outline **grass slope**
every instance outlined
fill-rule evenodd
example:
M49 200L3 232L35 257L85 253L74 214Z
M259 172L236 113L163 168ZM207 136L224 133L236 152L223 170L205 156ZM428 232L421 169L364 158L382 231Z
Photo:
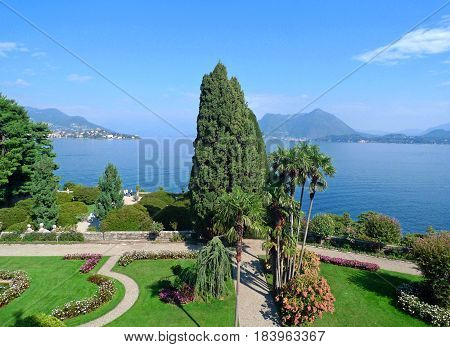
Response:
M194 260L140 260L132 263L126 267L116 266L113 271L122 273L134 279L139 286L140 293L137 301L133 307L123 315L107 326L129 326L166 327L215 326L233 326L234 322L234 312L235 298L234 294L229 296L223 300L216 300L209 303L201 302L194 302L180 307L173 305L164 303L159 300L158 293L163 287L162 281L173 281L175 277L172 272L171 267L176 265L180 265L184 268L194 264ZM232 282L230 281L230 290L232 287Z
M80 260L64 260L60 257L0 257L0 269L13 270L22 270L27 272L30 278L30 287L19 297L0 309L0 326L13 326L19 320L29 315L40 312L50 314L53 309L71 300L82 299L93 295L97 289L96 285L87 281L88 276L96 272L108 258L103 258L94 270L87 274L83 274L79 273L79 269L84 261ZM120 283L116 282L118 290L113 300L94 312L68 320L65 323L70 326L82 324L94 319L104 314L114 308L122 298L124 294L124 288Z
M396 287L402 283L421 280L419 276L410 275L383 270L376 272L372 272L345 267L322 263L321 266L321 273L327 280L336 299L335 306L335 312L332 314L328 313L324 314L323 318L316 321L313 326L320 326L324 327L337 326L368 327L406 327L427 326L426 323L407 314L395 307Z

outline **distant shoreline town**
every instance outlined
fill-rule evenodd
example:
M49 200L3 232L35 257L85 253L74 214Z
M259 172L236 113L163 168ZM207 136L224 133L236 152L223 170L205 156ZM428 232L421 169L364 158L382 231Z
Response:
M90 129L86 130L73 131L69 130L61 130L53 131L49 136L50 138L55 139L71 138L86 139L102 139L109 140L113 139L118 140L135 140L141 138L137 135L133 135L117 133L112 133L107 131L103 129Z

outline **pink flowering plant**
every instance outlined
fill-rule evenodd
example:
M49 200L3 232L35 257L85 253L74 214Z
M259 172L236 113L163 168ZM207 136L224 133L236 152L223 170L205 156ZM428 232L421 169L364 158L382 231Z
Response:
M14 271L0 270L0 280L4 280L9 282L7 289L0 293L0 308L6 305L14 299L20 296L30 285L30 281L28 276L25 272L21 271Z
M184 283L178 288L171 285L167 287L162 289L159 293L159 297L162 302L178 305L183 305L193 301L195 298L194 289L190 284Z
M355 260L351 260L342 258L325 256L321 255L320 257L320 261L336 265L355 268L370 271L378 271L380 267L376 264L367 262L363 262Z
M87 253L83 253L79 254L68 254L63 257L64 260L86 260L86 262L81 266L79 271L82 273L87 273L91 271L98 263L101 260L102 256L101 254Z

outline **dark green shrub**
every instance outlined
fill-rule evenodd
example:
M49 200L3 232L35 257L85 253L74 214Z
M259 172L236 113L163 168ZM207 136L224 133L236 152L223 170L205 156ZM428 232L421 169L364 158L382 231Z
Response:
M334 220L330 215L326 214L318 214L311 220L311 224L310 228L311 232L315 233L323 238L334 235L335 229L335 224Z
M63 185L63 190L68 190L66 189L72 190L73 188L74 187L78 185L73 182L69 181L67 182Z
M29 216L26 210L20 208L14 207L10 208L6 208L0 209L0 230L4 230L6 229L10 226L17 223L22 222L28 219Z
M5 242L13 242L20 241L22 240L21 235L23 233L19 232L13 232L11 233L6 233L8 234L2 233L0 235L0 241Z
M75 201L79 201L85 203L86 205L90 205L94 204L100 193L100 191L98 187L93 187L78 185L74 185L71 189L73 192L73 197Z
M222 298L228 293L226 281L231 278L231 270L230 253L224 246L218 237L215 237L207 243L199 252L196 264L197 276L195 286L195 294L207 300L210 298Z
M27 228L27 225L31 223L28 221L23 221L25 222L20 222L9 226L5 231L21 232L25 232Z
M57 195L57 201L58 205L60 205L74 201L73 200L73 195L72 193L58 192Z
M57 224L59 226L68 226L76 224L79 220L82 217L88 213L88 209L87 205L82 202L75 201L77 202L71 202L60 205L60 210L58 219Z
M25 317L24 319L20 320L16 323L16 326L21 327L65 327L66 325L62 321L55 317L42 313L38 313L31 316Z
M82 233L76 232L64 232L60 234L59 233L58 241L62 242L73 241L79 242L83 242L85 239Z
M170 205L165 207L160 211L153 215L153 219L163 224L166 231L167 230L192 230L192 222L190 208L182 205L183 204L176 204ZM176 224L176 229L174 228Z
M159 212L167 206L172 204L176 201L172 194L168 193L163 190L158 191L143 195L139 203L147 209L148 213L152 216Z
M109 212L101 223L100 228L101 231L150 231L153 222L146 211L136 204L137 205L129 205L113 210Z
M56 233L52 232L47 233L33 232L34 233L29 233L25 234L22 240L26 242L30 242L41 241L41 242L56 241L57 237Z
M426 288L432 302L447 308L450 306L450 234L446 232L428 236L417 240L413 246L413 255L418 266L425 278Z
M398 221L388 216L371 211L363 213L358 216L358 223L360 227L360 230L364 236L365 235L371 239L379 242L391 244L396 244L400 243L401 237L401 229L400 225Z

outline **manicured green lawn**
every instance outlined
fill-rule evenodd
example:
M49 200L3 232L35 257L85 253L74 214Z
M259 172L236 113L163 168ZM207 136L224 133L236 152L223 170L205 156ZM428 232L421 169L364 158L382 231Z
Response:
M428 326L426 323L409 315L395 307L396 287L402 283L421 280L419 276L410 275L383 270L372 272L324 263L320 264L321 273L327 280L336 299L334 313L325 313L322 318L318 320L312 325L318 327L396 327L405 327ZM271 284L272 278L271 274L266 274L267 281Z
M127 275L135 280L139 286L140 292L138 300L132 308L119 318L108 325L111 326L163 327L216 326L233 326L234 322L234 314L235 296L232 287L232 281L229 282L231 294L223 300L216 300L209 303L201 302L193 302L179 307L175 305L167 304L159 300L158 293L163 287L162 281L173 281L175 278L171 269L174 265L180 265L184 268L194 264L194 260L139 260L132 263L126 267L116 266L113 270Z
M94 270L87 274L83 274L79 273L79 269L84 261L80 260L64 260L60 257L0 257L0 269L13 270L22 270L28 273L30 280L30 287L19 297L0 309L0 326L14 326L17 321L29 315L40 312L50 314L53 309L71 300L86 298L93 295L97 289L96 285L87 281L88 276L96 272L108 258L103 258ZM124 295L124 286L117 281L116 284L118 290L113 300L94 312L65 321L67 325L72 326L81 324L97 318L115 307Z
M326 327L331 326L382 327L405 327L428 326L426 323L407 314L395 307L396 287L402 283L421 280L419 276L410 275L383 270L372 272L334 265L321 263L321 273L327 280L336 299L335 306L335 312L332 314L328 313L324 314L323 318L315 322L314 326L321 326Z

